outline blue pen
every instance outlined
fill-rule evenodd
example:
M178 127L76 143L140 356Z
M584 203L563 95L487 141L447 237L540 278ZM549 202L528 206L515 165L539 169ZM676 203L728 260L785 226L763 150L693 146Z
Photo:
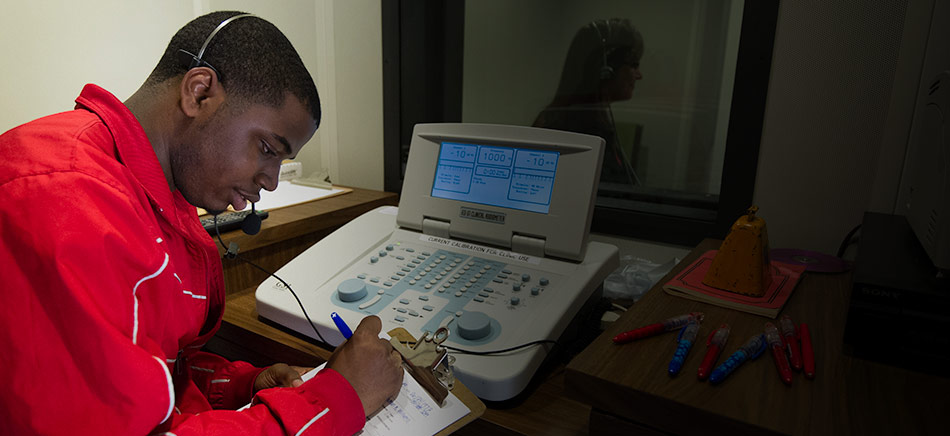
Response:
M693 316L689 316L686 326L681 331L677 339L678 344L675 352L670 362L668 371L670 376L674 376L679 373L692 346L697 336L700 325L698 319Z
M715 369L710 376L709 379L712 384L717 384L721 382L731 373L746 361L754 359L761 355L765 351L767 343L763 334L758 334L749 339L747 343L742 346L736 351L724 362Z
M330 316L334 322L338 329L344 337L345 339L349 339L353 334L351 330L340 316L336 312L332 312Z

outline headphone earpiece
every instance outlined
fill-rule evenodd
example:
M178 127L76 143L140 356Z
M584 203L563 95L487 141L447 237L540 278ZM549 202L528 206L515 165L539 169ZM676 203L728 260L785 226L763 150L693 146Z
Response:
M598 20L594 20L589 24L594 28L601 43L602 65L599 71L599 80L610 80L614 75L614 69L607 63L607 43L606 38L610 33L610 21L604 20L606 27L606 35L602 33L598 24Z

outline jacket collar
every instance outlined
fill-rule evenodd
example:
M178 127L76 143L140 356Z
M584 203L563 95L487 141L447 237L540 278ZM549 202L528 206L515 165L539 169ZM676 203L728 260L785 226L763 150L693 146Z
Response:
M169 186L154 150L143 128L132 112L110 92L94 84L87 84L76 101L78 108L83 108L96 114L108 128L113 137L118 158L131 172L145 190L155 209L167 220L181 228L184 220L181 214L176 209L186 203L183 198L177 201Z

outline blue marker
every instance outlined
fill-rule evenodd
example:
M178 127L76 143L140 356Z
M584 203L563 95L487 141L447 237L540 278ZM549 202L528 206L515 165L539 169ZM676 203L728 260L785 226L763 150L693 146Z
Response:
M336 312L332 312L330 316L334 322L338 329L344 337L345 339L349 339L353 334L351 330L340 316Z
M761 355L765 350L767 345L764 334L758 334L749 339L749 341L732 354L727 360L716 368L709 377L709 381L713 384L717 384L723 381L732 372L746 361L754 359Z
M698 320L694 316L689 316L687 324L681 331L677 340L677 348L669 364L668 371L670 376L674 376L679 373L692 346L698 333L700 325Z

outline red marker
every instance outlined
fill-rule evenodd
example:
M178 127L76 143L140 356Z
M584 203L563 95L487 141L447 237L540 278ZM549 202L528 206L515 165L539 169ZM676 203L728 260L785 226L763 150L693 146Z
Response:
M783 315L780 321L781 330L784 337L784 341L786 345L789 360L791 367L797 371L802 370L802 362L801 351L795 325L788 315Z
M781 379L786 385L791 385L792 381L792 372L785 354L785 349L782 338L775 325L768 321L765 325L765 336L768 344L772 351L773 357Z
M617 344L621 344L652 336L665 332L678 329L686 325L690 317L695 317L697 321L702 321L704 315L700 311L687 314L671 318L661 322L652 324L618 334L613 338L613 342Z
M711 333L707 340L707 351L699 367L697 374L699 380L703 381L708 378L723 349L729 335L730 329L728 324L722 324L718 329Z
M802 323L799 328L799 332L801 340L802 353L804 374L807 379L814 379L815 375L815 364L814 355L810 332L807 324Z

